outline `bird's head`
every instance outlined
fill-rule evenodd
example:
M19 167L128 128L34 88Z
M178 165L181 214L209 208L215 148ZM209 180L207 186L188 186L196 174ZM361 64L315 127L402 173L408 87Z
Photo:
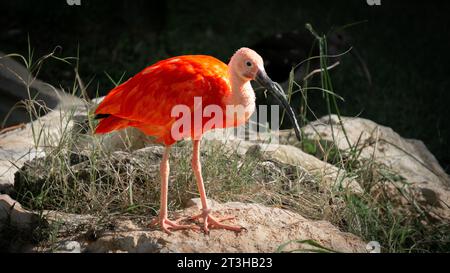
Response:
M237 76L241 78L245 81L255 80L259 71L264 71L264 65L263 60L261 56L251 49L247 48L241 48L233 55L230 61L229 65L231 69L235 72Z
M297 137L300 141L301 136L300 129L295 114L289 103L283 90L279 84L271 80L264 69L264 63L262 57L252 49L246 48L245 47L238 50L232 57L229 63L229 72L241 79L242 82L247 82L253 79L270 92L286 111L286 113L293 125Z

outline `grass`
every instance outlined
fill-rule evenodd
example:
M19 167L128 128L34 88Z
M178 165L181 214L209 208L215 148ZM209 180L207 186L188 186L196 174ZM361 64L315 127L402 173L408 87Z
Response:
M231 201L254 202L269 206L279 207L296 212L310 219L327 220L344 230L355 234L367 241L379 241L383 252L448 252L450 248L450 227L444 223L432 222L426 209L415 200L414 189L400 176L373 160L360 158L361 150L359 143L349 143L350 148L344 151L337 149L333 142L322 139L318 141L304 138L297 146L307 152L338 167L346 176L354 178L361 186L364 192L356 194L340 189L330 189L325 187L321 177L310 176L302 167L281 164L251 153L241 155L219 143L210 143L202 148L202 164L208 197L221 202ZM76 111L60 112L61 139L52 139L44 126L32 127L36 148L43 147L46 157L27 163L17 174L14 197L26 208L40 212L52 210L78 214L89 214L96 217L89 227L83 229L86 234L91 234L107 225L111 218L122 216L145 220L159 211L159 162L162 151L160 147L150 145L146 150L133 150L130 132L123 135L124 151L112 152L101 142L105 140L91 134L96 122L89 113L83 121L76 117ZM169 186L169 211L181 209L189 199L198 196L196 185L191 169L190 159L192 147L190 142L183 141L176 144L171 155L171 182ZM322 68L320 88L323 92L323 102L327 107L330 115L339 110L330 75L327 68L325 36L314 33L322 49L321 60ZM52 248L63 233L61 224L52 222L51 226L43 226L34 230L40 235L33 241ZM10 56L20 58L36 78L44 61L52 57L67 63L73 59L55 57L53 53L35 61L31 49L27 59L15 54ZM30 118L35 118L39 107L47 111L46 107L30 98L24 104L30 112ZM300 237L297 242L312 247L311 251L333 252L312 241ZM7 228L1 232L7 240L0 240L5 246L15 241L14 231ZM74 94L84 87L78 75L70 92ZM291 96L295 85L301 88L300 84L292 82L288 91ZM94 105L85 100L87 109L91 111ZM305 94L303 104L307 106L308 98ZM112 77L108 75L114 84L119 84ZM26 79L28 87L31 83L32 79ZM277 250L282 251L289 242ZM307 121L304 113L301 119ZM29 237L18 236L29 240Z
M333 141L326 141L318 134L320 139L316 141L305 139L297 145L307 152L344 170L347 176L356 178L365 194L337 193L345 202L345 208L335 224L352 233L356 234L369 241L379 241L382 246L382 250L386 252L397 252L428 251L433 247L435 251L444 252L450 251L450 227L444 223L434 225L429 217L428 209L418 203L415 199L414 189L402 177L388 169L387 167L374 161L374 157L368 160L360 158L363 147L359 145L360 139L355 143L350 142L342 122L339 108L328 68L326 36L318 34L309 23L306 27L316 39L320 49L320 65L322 72L320 76L321 86L329 117ZM349 147L345 152L336 148L331 117L334 112L337 116L341 128ZM301 109L308 109L307 91L297 84L291 76L287 95L291 97L294 91L292 86L297 86L302 94L303 99ZM301 112L303 121L308 121L305 112ZM310 56L307 63L315 56ZM309 87L307 81L303 86Z
M332 249L327 248L319 244L313 240L294 240L285 243L279 246L276 252L287 252L285 250L290 244L294 243L302 245L304 245L311 248L304 248L293 250L288 252L298 252L319 253L338 253L338 252Z

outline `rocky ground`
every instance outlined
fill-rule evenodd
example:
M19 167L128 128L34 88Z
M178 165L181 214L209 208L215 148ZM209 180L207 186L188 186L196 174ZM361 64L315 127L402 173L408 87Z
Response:
M159 230L152 230L129 219L115 219L110 229L98 234L96 240L90 242L85 240L69 241L60 242L58 251L66 251L68 242L79 242L80 250L86 252L158 252L162 253L173 252L179 253L212 252L275 252L281 246L283 251L287 251L301 249L309 245L298 242L300 238L307 238L336 251L347 252L366 252L366 243L356 236L349 233L342 232L326 221L313 221L306 219L300 215L278 208L271 208L255 204L246 204L238 202L233 202L222 204L210 200L217 215L234 215L237 219L228 221L231 223L235 222L247 229L239 234L222 230L212 230L208 236L200 232L188 231L173 232L170 236ZM198 199L193 199L185 210L176 213L185 216L198 214L200 203Z

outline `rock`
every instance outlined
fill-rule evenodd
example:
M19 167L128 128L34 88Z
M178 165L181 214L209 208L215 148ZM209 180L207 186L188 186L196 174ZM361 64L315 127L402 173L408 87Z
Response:
M350 179L348 175L343 170L336 167L302 151L299 148L287 145L278 145L278 147L271 152L267 152L267 156L270 158L275 159L284 164L289 164L297 166L301 166L319 178L330 188L334 187L339 188L343 188L351 191L354 193L359 193L363 191L360 186L354 179Z
M342 232L328 222L308 220L300 215L283 209L266 207L256 204L246 204L238 202L232 202L223 204L210 200L209 203L213 205L213 214L233 215L237 218L230 223L242 225L246 230L239 234L223 230L211 230L209 235L193 231L178 231L168 235L161 231L141 228L129 220L119 222L114 231L106 231L94 242L87 245L86 252L154 252L164 253L215 252L228 253L243 252L275 252L279 246L292 240L313 240L323 246L341 252L366 252L366 243L356 236L351 234ZM199 200L192 200L190 204L196 204L178 213L182 215L193 215L199 212ZM313 247L296 243L292 243L285 246L284 251L291 251Z
M45 146L49 146L56 145L59 141L62 133L64 129L69 130L73 127L74 121L69 118L69 113L64 111L53 111L39 119L27 124L23 127L0 135L0 184L3 188L7 188L14 183L14 174L22 167L24 163L37 157L41 157L45 156Z
M30 122L30 115L24 107L18 107L14 109L11 115L8 115L12 108L16 106L18 102L25 100L29 100L30 97L33 98L41 104L50 109L63 108L69 105L78 104L80 100L75 97L67 94L53 87L46 83L34 78L23 65L8 57L0 51L0 97L2 97L0 104L0 120L2 123L6 117L6 127L18 124ZM39 115L45 114L45 111L37 111ZM27 88L27 84L29 84L29 94Z
M22 207L18 202L14 200L8 195L2 194L0 197L0 229L7 225L24 231L31 230L36 227L40 220L40 217L34 213L33 213L22 208Z
M86 225L93 222L96 218L90 215L86 215L76 214L66 213L58 211L45 210L42 215L50 222L57 222L63 220L63 224L66 225L74 227L77 226L82 225Z
M96 239L97 233L96 235L97 229L102 228L100 224L101 222L99 218L86 214L76 214L66 213L58 211L44 210L42 213L42 217L46 220L49 225L58 229L53 231L52 235L56 237L52 243L36 244L29 246L26 250L26 252L44 252L67 253L80 253L85 251L86 242Z
M264 159L278 162L283 165L288 165L301 167L327 185L327 187L337 187L347 189L355 193L360 193L362 190L359 184L342 170L336 167L302 151L302 150L292 145L272 144L265 141L247 141L233 136L230 129L218 129L205 134L204 138L211 144L218 142L224 144L232 150L237 152L242 155L249 153L255 154L256 153ZM262 139L269 139L265 135ZM204 145L208 145L207 141Z
M81 253L81 245L79 242L75 241L62 241L64 242L60 242L56 247L54 251L54 253Z
M384 165L404 178L407 182L412 184L419 192L419 200L432 207L437 217L444 217L450 221L450 179L448 175L439 164L435 157L431 154L422 141L403 138L392 129L375 123L367 119L342 117L342 119L351 145L356 145L358 142L358 148L362 149L360 160L372 160L377 163ZM331 141L333 139L329 117L327 116L311 123L304 128L304 132L309 138L318 139L320 134L321 138ZM349 146L346 140L342 129L339 125L338 117L334 115L330 118L333 126L337 147L341 150L348 150ZM292 138L286 137L285 139L292 144Z

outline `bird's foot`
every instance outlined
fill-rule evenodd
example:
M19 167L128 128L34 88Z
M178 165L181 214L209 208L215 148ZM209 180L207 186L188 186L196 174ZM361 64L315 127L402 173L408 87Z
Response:
M235 217L233 216L227 216L219 218L214 217L210 214L211 210L207 209L208 210L203 210L203 212L202 213L191 217L190 219L193 220L202 219L203 221L203 228L205 232L205 233L209 233L210 228L211 229L223 229L238 232L240 232L246 228L243 228L245 227L222 224L223 221L235 219Z
M160 216L155 218L151 221L150 226L153 227L159 224L159 225L163 231L170 235L171 233L170 229L171 230L177 230L190 229L195 231L199 231L199 227L195 225L183 225L179 224L180 221L184 219L184 218L179 219L174 221L170 220L166 217L162 217Z

